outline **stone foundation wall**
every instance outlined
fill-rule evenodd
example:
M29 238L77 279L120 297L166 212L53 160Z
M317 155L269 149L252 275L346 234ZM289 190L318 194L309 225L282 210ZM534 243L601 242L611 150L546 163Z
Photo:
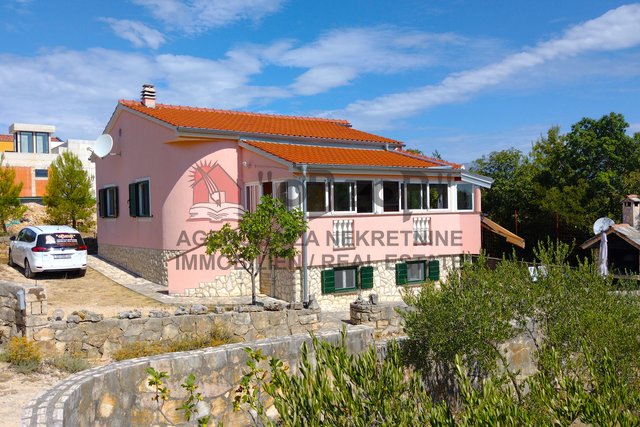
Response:
M251 275L245 270L241 269L228 270L225 274L214 277L212 282L201 282L198 288L185 289L183 293L174 295L179 295L197 297L227 297L250 296L252 295ZM256 287L259 292L260 282L258 277L256 280Z
M11 282L0 280L0 342L4 342L13 336L21 336L32 337L37 331L48 323L47 318L47 298L45 290L41 287L26 284L22 285L15 284ZM18 294L24 292L25 304L25 309L21 311Z
M397 261L383 261L367 263L366 265L370 265L374 267L373 288L361 291L362 298L367 299L370 294L377 294L380 302L398 302L402 301L401 290L414 289L419 289L420 285L413 285L397 286L395 276L395 265ZM323 294L321 284L321 271L325 268L311 267L308 273L309 281L310 295L315 295L316 299L323 310L330 310L345 311L349 309L349 304L355 300L358 294L357 290L328 294ZM444 281L450 272L460 268L461 264L461 256L457 255L453 256L446 256L431 258L440 261L440 281Z
M129 319L106 318L88 312L66 316L66 319L49 322L34 333L33 338L45 351L55 354L71 353L80 351L85 357L92 359L111 360L113 353L128 343L148 341L149 342L173 340L186 337L204 336L209 335L212 330L225 329L236 341L250 341L270 337L291 335L320 329L323 325L319 320L319 310L296 310L265 311L210 313L194 315L168 315L164 317L144 317Z
M183 422L182 413L175 410L184 400L186 396L180 385L189 374L194 374L205 405L212 417L211 425L243 426L252 424L249 415L242 411L236 412L232 410L235 389L246 370L247 353L243 350L248 344L242 343L201 350L128 360L89 370L69 377L31 402L24 408L21 421L22 426L60 425L71 426L134 426L167 425L153 399L154 391L148 384L148 375L145 371L148 367L167 372L169 376L165 383L172 392L164 405L164 411L175 425ZM250 347L269 357L276 357L295 369L300 357L302 344L312 348L311 337L307 333L292 336L267 339L251 343ZM373 344L372 329L364 326L351 326L347 331L347 345L351 353L359 353ZM319 339L335 343L339 342L340 331L317 333ZM273 408L269 408L268 413L274 413Z
M98 250L98 255L106 260L114 263L152 282L167 286L168 277L167 266L168 260L181 251L170 251L154 249L119 246L100 243Z

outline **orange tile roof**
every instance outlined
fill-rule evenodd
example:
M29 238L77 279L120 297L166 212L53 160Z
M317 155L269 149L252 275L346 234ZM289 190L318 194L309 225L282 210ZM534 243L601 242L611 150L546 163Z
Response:
M0 142L13 142L14 140L14 139L13 135L9 134L9 135L0 134Z
M137 101L119 100L120 104L131 109L145 114L174 126L237 132L241 133L338 140L385 143L402 144L397 141L351 128L349 122L344 120L264 114L190 107L161 104L156 104L156 108L148 108Z
M269 142L242 140L246 144L279 158L292 163L303 164L342 165L385 167L424 168L442 166L444 164L418 158L414 156L409 156L398 151L389 151L382 149L352 148L331 147L299 144L273 143Z

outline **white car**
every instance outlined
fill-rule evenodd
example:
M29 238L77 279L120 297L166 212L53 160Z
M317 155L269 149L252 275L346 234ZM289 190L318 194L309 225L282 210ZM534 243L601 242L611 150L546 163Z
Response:
M22 229L17 236L11 236L9 249L8 262L11 266L17 265L23 268L25 277L34 278L36 273L46 271L58 271L73 270L77 272L80 277L84 276L87 268L87 247L78 231L68 226L44 225L42 226L29 226Z

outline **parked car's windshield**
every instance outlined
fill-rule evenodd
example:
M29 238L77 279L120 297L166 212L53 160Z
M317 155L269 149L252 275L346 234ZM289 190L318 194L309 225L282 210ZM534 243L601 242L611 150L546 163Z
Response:
M84 244L83 240L80 234L76 233L63 233L58 233L42 234L38 236L37 246L49 248L76 248L79 246L83 246Z

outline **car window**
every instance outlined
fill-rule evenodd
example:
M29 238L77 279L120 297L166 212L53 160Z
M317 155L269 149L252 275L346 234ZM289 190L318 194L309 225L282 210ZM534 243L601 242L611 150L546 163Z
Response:
M25 232L25 241L30 243L35 241L36 237L36 233L32 230L27 229Z
M42 234L38 236L37 246L40 246L50 248L76 248L79 246L84 246L83 240L80 234L76 233L68 233L61 232L55 233Z
M19 241L24 241L24 237L25 235L26 229L24 229L19 232L19 233L16 240Z

